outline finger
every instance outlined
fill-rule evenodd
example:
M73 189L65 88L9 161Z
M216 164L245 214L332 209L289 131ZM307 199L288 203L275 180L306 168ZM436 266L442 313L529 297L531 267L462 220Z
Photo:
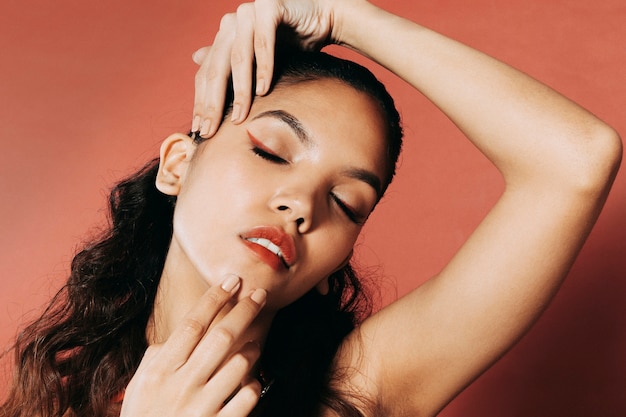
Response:
M250 372L260 355L260 348L258 344L253 342L249 342L242 347L242 349L227 359L221 368L215 372L203 389L208 392L206 398L212 398L214 402L213 405L217 410L234 398L242 386L243 381L247 381Z
M262 388L260 382L252 378L247 378L247 380L238 392L227 402L219 413L219 417L237 417L249 415L258 402L260 397L260 393Z
M159 353L162 348L162 344L154 344L147 347L144 353L141 361L135 373L138 374L144 372L144 369L148 369L151 365L153 361L158 362Z
M220 310L223 308L226 303L238 290L240 286L240 279L235 275L230 275L225 278L220 286L214 286L204 293L196 304L185 316L180 324L175 329L163 345L159 350L159 361L174 369L178 369L187 362L198 344L205 335L207 330Z
M263 95L268 92L272 81L274 62L274 54L276 39L276 31L281 18L277 4L269 1L258 1L255 3L256 17L254 37L254 53L256 60L256 95Z
M211 46L204 46L195 51L192 55L192 59L196 64L200 66L208 56L210 52L211 48Z
M202 338L185 364L189 377L205 381L219 368L229 354L235 349L240 337L258 314L265 302L266 294L265 290L257 289L248 297L242 299Z
M237 10L237 33L234 40L231 55L231 68L232 74L234 95L233 108L231 120L236 123L243 121L247 115L251 104L252 96L252 86L253 66L254 50L253 46L255 13L254 12L254 7L250 2L239 6Z
M195 85L194 116L192 126L192 131L199 131L203 138L211 137L217 130L220 124L224 108L224 102L230 74L230 56L236 28L236 17L233 13L223 16L217 35L208 56L204 61L196 74Z

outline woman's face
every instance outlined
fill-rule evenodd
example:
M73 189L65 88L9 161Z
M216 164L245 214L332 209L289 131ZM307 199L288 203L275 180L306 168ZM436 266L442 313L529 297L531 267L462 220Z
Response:
M173 239L165 272L178 275L178 282L200 292L207 285L217 285L226 274L236 274L242 278L242 295L257 287L268 290L268 307L277 309L294 301L316 285L324 293L328 275L344 265L349 256L362 225L377 202L385 172L385 143L382 117L377 107L369 97L335 80L317 80L277 89L268 96L255 99L250 115L244 123L235 125L226 121L214 137L195 147L195 153L181 177L174 218Z

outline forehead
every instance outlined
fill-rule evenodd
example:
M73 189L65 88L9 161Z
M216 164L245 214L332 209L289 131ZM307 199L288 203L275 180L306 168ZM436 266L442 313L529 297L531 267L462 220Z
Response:
M365 93L335 79L322 79L283 85L279 84L268 96L256 98L252 107L249 120L274 116L284 112L293 117L297 125L290 126L296 136L308 136L311 146L324 147L332 147L334 151L345 157L350 156L352 160L361 162L384 179L386 159L386 133L384 116L377 102ZM289 121L283 120L284 124L289 125Z

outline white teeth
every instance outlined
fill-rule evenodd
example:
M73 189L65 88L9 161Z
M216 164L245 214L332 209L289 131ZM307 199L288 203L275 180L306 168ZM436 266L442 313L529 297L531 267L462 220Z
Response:
M271 242L270 240L263 238L251 238L253 237L245 239L249 241L257 244L264 247L269 250L282 259L283 259L283 255L279 247Z

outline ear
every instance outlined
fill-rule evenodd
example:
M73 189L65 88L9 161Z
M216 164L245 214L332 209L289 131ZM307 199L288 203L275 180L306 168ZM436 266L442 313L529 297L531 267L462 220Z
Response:
M158 190L167 195L174 196L178 195L190 162L197 146L189 136L179 133L174 133L164 140L160 148L160 159L159 168L156 179L156 186Z
M327 295L329 292L329 277L326 277L316 285L316 288L319 293L323 295ZM349 263L351 259L353 254L353 250L350 251L350 252L340 265L334 270L331 274L336 272L343 268Z

